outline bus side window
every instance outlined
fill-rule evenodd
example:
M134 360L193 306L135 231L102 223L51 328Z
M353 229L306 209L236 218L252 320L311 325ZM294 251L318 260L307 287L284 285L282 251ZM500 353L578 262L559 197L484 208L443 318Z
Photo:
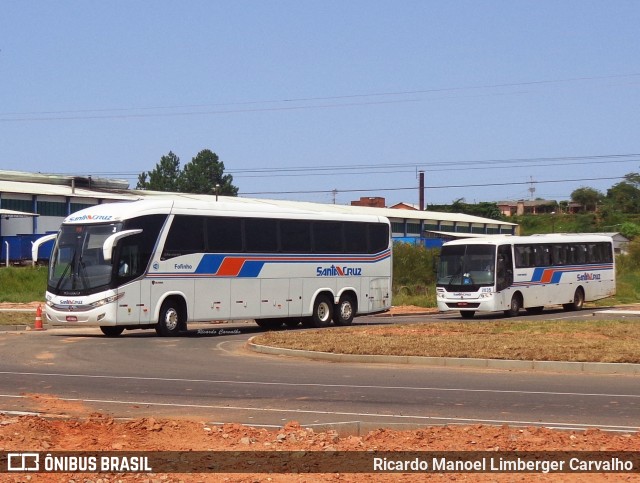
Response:
M528 264L526 250L526 246L517 246L514 248L515 254L515 264L516 268L525 268Z
M173 220L167 237L161 259L164 260L175 257L204 251L204 217L200 216L182 215L176 215Z
M378 253L385 250L389 247L389 240L390 234L388 225L384 223L368 223L368 253Z
M241 218L233 217L208 217L206 221L206 230L207 242L206 251L212 253L238 253L243 251Z
M567 264L567 246L563 244L555 244L551 246L551 264L555 266Z
M502 245L498 247L498 253L496 277L496 290L500 291L512 285L513 281L513 260L511 252L511 245Z

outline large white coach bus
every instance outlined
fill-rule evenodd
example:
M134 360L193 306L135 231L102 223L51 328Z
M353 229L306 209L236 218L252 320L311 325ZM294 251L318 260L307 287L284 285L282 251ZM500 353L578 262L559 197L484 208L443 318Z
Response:
M616 288L613 244L611 237L600 235L572 235L555 234L527 236L500 236L452 241L443 244L439 262L436 288L438 309L443 312L458 310L463 318L472 318L476 312L504 311L506 315L516 316L522 308L531 313L540 313L545 306L561 304L565 310L581 310L585 301L592 301L614 295Z
M104 204L74 213L65 219L57 236L50 263L45 308L46 321L52 325L75 326L99 326L105 335L118 336L126 329L154 328L160 336L173 336L186 329L189 321L253 319L262 327L270 328L301 323L313 327L350 324L355 315L387 311L391 303L391 260L390 225L388 219L372 215L338 214L280 206L276 203L222 200L214 202L160 199Z

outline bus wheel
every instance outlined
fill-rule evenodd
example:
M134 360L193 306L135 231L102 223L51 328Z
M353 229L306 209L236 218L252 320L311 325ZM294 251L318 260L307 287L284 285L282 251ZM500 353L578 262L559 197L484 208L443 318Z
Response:
M275 318L271 319L259 319L255 320L256 324L260 327L264 329L270 330L274 330L282 327L283 323L283 319L279 318Z
M460 311L460 314L462 318L466 319L470 319L474 317L475 313L475 311L470 311L466 310L464 311Z
M510 307L509 309L504 311L505 315L510 316L508 317L513 317L518 315L522 306L522 302L521 298L519 294L514 294L511 300Z
M334 307L334 312L333 319L335 324L341 326L345 326L351 324L355 315L356 311L355 303L353 299L350 295L343 295L340 299L339 303Z
M183 322L180 309L174 301L169 300L164 302L161 308L158 322L156 326L156 333L160 336L166 337L175 336L180 332Z
M319 294L314 303L312 316L308 318L303 322L307 327L320 328L326 327L330 325L332 318L332 312L333 304L331 298L323 294Z
M100 326L100 331L101 329L102 333L108 337L116 337L120 335L124 331L124 327L114 326Z
M583 308L585 297L583 289L580 286L575 292L572 303L567 304L563 304L563 309L566 311L575 311L580 310Z

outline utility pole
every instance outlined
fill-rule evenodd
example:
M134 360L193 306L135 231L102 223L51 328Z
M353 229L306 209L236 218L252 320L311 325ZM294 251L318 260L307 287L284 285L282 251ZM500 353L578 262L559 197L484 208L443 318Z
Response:
M528 190L530 193L530 200L532 200L532 202L534 198L534 194L536 190L532 176L530 176L530 186L528 189Z
M425 207L425 178L424 171L419 171L419 207L420 211L424 211Z

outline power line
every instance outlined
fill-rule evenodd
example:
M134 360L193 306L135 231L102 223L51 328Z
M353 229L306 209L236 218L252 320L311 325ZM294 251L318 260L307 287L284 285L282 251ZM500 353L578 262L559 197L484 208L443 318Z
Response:
M427 185L424 189L443 189L460 188L479 187L502 186L506 186L530 184L530 181L519 182L515 181L509 182L472 184L450 185ZM246 195L262 195L285 194L317 194L334 193L335 190L304 190L302 191L274 191L252 192L239 192L239 194ZM412 187L387 188L351 189L337 190L341 193L374 192L404 191L409 190L418 190L419 186L410 186ZM606 177L589 178L569 179L551 180L535 181L536 184L541 184L590 181L613 180L623 179L624 176Z
M56 110L0 113L0 122L54 121L88 119L116 119L206 115L309 109L397 103L402 102L417 102L423 99L403 99L383 101L373 101L297 106L285 106L292 103L336 101L385 97L412 96L437 93L457 92L518 87L547 85L638 77L640 73L600 76L589 76L558 79L548 79L520 82L448 87L371 93L359 93L330 96L314 96L274 100L242 101L219 103L208 103L156 106L101 108L70 110ZM246 109L234 109L197 111L193 109L207 109L231 106L248 106L262 104L286 104L281 107L270 107ZM187 110L182 112L159 112L144 114L139 111L168 111L178 109ZM515 93L495 93L489 95L511 95Z
M420 163L390 163L312 166L274 167L226 169L224 173L239 177L258 177L267 174L271 177L319 175L326 173L332 176L337 171L349 171L354 172L363 171L374 174L379 173L386 173L388 169L397 172L412 172L417 169L429 172L446 171L459 171L461 167L467 170L479 170L502 169L506 166L510 168L524 168L541 167L556 166L562 162L562 166L573 165L590 165L619 163L640 162L640 153L631 153L629 154L614 154L558 157L520 158L451 161ZM118 176L138 176L139 172L93 172L94 175ZM398 171L404 168L408 170Z

